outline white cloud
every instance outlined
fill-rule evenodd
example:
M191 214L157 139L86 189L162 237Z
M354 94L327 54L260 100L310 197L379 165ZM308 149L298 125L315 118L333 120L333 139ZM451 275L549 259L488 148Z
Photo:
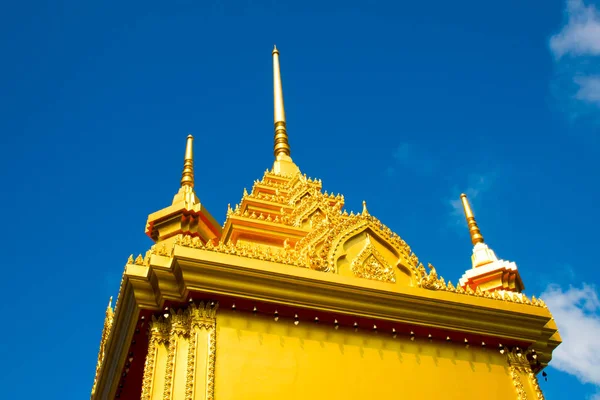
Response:
M580 56L587 56L600 55L600 15L594 5L590 5L586 6L583 0L567 0L566 8L567 22L559 33L551 37L550 42L550 47L555 57L559 59L565 55Z
M566 0L566 22L558 33L552 36L549 41L550 50L555 58L557 70L553 86L558 89L559 98L566 100L572 117L578 117L590 111L596 110L600 105L600 13L594 4L587 4L582 0ZM584 108L584 104L597 106L589 109Z
M579 87L575 95L575 98L589 103L594 103L600 105L600 76L592 76L588 77L575 77L574 81Z
M551 311L558 326L563 342L553 353L553 358L550 365L555 368L575 376L583 383L595 384L600 392L600 340L600 302L597 290L593 285L583 284L581 288L571 287L565 291L558 285L550 285L541 296ZM600 399L600 395L596 394L593 398Z

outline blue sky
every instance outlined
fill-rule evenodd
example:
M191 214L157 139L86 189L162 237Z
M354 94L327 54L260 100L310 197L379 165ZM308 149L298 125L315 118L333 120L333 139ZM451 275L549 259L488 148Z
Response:
M2 335L0 379L6 398L43 398L80 399L89 396L107 299L116 294L127 256L147 251L152 242L143 234L147 215L169 204L178 187L186 134L195 134L197 196L221 223L229 203L234 204L272 162L272 44L280 47L283 83L292 156L305 174L322 179L325 190L345 194L347 210L360 211L363 198L374 214L407 241L422 261L433 263L442 276L455 282L470 265L471 245L462 215L456 212L456 201L463 190L470 196L483 235L499 257L516 262L529 295L542 295L555 315L565 342L558 349L542 387L548 400L590 398L600 393L600 307L597 286L598 164L600 149L600 15L596 4L579 0L382 2L376 1L289 2L248 0L212 2L9 2L0 14L0 175L5 228L1 230L3 314L8 320Z

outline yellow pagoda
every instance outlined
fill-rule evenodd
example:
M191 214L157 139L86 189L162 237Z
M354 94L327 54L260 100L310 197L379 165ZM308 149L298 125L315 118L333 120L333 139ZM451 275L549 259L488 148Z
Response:
M523 295L524 286L515 263L499 259L483 239L465 194L461 196L473 245L472 266L455 285L443 279L432 265L424 266L404 240L363 207L358 213L345 211L343 195L324 192L321 180L308 178L292 160L286 124L278 49L272 52L274 72L274 163L235 206L229 207L222 227L202 204L194 187L193 137L188 135L180 187L169 206L149 215L145 233L156 243L142 256L129 256L114 309L109 301L102 335L91 399L213 400L240 399L544 399L536 376L550 362L552 351L561 341L554 319L542 300Z

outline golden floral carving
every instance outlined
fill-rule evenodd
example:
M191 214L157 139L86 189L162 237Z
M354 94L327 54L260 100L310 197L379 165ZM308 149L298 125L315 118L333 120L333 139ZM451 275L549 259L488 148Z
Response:
M428 289L435 290L440 290L449 288L445 284L444 279L440 277L438 278L437 272L435 268L432 264L428 264L430 271L428 274L421 263L417 269L419 277L418 286Z
M300 267L311 268L324 271L333 272L332 263L323 261L331 257L326 253L330 243L334 241L334 236L339 233L340 227L329 228L329 222L323 220L319 226L296 244L295 249L288 245L276 250L257 244L246 243L226 244L219 242L215 245L210 241L205 245L197 238L181 235L175 239L175 243L181 246L212 251ZM413 265L419 259L411 252L409 259L410 270L419 278L420 287L430 290L443 290L455 293L506 301L516 302L539 307L548 308L542 300L534 297L530 300L522 293L511 296L498 291L490 292L479 290L473 291L470 287L466 290L459 285L455 287L451 282L444 284L444 278L437 275L437 272L427 274L424 268L420 271L419 264ZM324 242L319 246L314 246L312 243L322 240ZM397 241L401 246L404 242L398 236ZM353 218L363 218L361 214L353 216ZM411 249L406 245L405 252ZM361 224L361 229L366 226ZM427 280L423 281L425 275Z
M189 338L189 345L187 355L185 394L185 399L193 399L195 375L196 371L195 367L197 343L195 333L201 330L208 331L209 342L207 358L207 376L206 399L214 399L214 381L216 349L216 314L219 304L215 302L207 303L201 303L197 305L192 303L185 309L171 310L166 314L167 318L161 317L153 317L149 325L149 347L145 363L142 387L142 400L150 400L152 393L152 384L156 360L157 346L163 344L168 345L167 361L165 375L165 382L163 390L163 399L170 399L172 395L175 356L179 340L184 337Z
M412 255L417 262L418 260L414 254L411 254L410 248L399 236L392 234L391 230L379 222L376 218L359 214L355 215L351 215L343 218L331 228L328 240L324 244L324 249L327 253L328 271L335 271L335 255L339 252L339 248L350 238L366 230L370 230L382 238L398 252L401 256L405 258L413 273L415 272L413 265L416 267L411 258Z
M245 191L240 204L227 213L228 217L245 218L298 227L304 225L305 221L310 220L306 235L291 246L288 239L279 250L256 243L225 243L216 241L203 244L199 239L181 235L176 238L175 244L195 248L333 273L337 272L335 258L341 247L348 239L365 231L370 232L383 240L399 254L399 264L406 266L415 280L416 286L430 290L442 290L465 295L507 301L541 307L547 307L543 301L534 297L530 300L525 295L483 291L479 288L455 286L450 282L446 283L433 267L427 272L405 241L375 217L366 212L354 214L342 209L344 202L344 196L321 192L321 181L298 173L292 177L286 177L267 171L261 180L255 182L251 194ZM250 202L258 200L279 204L279 211L266 212L249 211ZM373 259L362 268L377 271L379 266ZM153 253L158 254L162 251L155 249Z
M193 394L195 376L194 378L195 369L196 355L197 340L194 334L191 331L190 336L190 340L188 349L188 353L186 375L185 396L186 400L193 400L194 395Z
M168 324L163 317L157 318L153 316L149 326L149 345L147 355L145 362L143 379L142 384L142 391L141 400L148 400L151 398L152 390L152 381L154 373L156 359L157 345L168 342L168 335L169 329Z
M210 400L214 400L214 387L216 348L216 314L218 307L218 303L206 303L201 302L198 306L192 303L188 309L190 317L190 342L188 354L188 361L186 375L186 384L185 388L186 400L193 400L195 365L196 361L195 357L197 342L197 330L208 330L209 342L207 360L207 376L206 399Z
M176 311L171 309L170 318L170 327L168 351L165 378L165 383L163 395L163 400L170 400L173 384L173 377L175 358L178 339L185 336L189 335L189 311L180 309Z
M387 282L396 282L396 279L393 268L388 265L382 256L373 245L368 234L365 245L356 258L352 261L350 269L356 276L369 279Z
M527 395L523 386L522 382L520 378L517 370L513 367L509 367L511 377L513 384L515 387L517 394L517 399L520 400L527 400Z
M533 372L529 372L528 375L529 380L538 400L544 400L545 398L541 390L537 377Z
M532 351L526 352L516 348L514 348L506 353L507 360L510 370L512 380L518 395L518 399L528 399L522 383L521 377L526 376L535 394L536 400L544 400L544 396L539 385L537 378L531 367L531 363L530 358L527 356L528 352L531 356Z
M104 360L108 339L112 330L112 327L114 319L114 314L113 310L111 306L112 301L112 297L110 297L109 302L107 308L105 312L105 317L104 324L102 332L100 345L97 362L96 370L92 390L92 394L94 393L101 368Z

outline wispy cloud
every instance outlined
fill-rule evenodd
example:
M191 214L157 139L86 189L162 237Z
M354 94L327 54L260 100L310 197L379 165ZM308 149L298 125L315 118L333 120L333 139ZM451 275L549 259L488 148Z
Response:
M578 89L575 94L575 98L582 101L590 103L594 103L600 105L600 76L589 76L587 77L575 77L574 80L575 84L578 85Z
M565 22L560 31L550 38L549 45L557 66L557 74L555 78L554 86L560 96L565 98L559 100L582 105L600 107L600 13L594 4L585 4L583 0L566 0ZM585 111L577 108L572 104L567 105L572 117L577 117Z
M389 176L393 176L397 173L399 169L410 169L420 175L430 175L437 169L437 161L432 155L425 150L420 148L415 145L408 143L401 143L393 150L392 154L393 164L388 167L387 172Z
M493 174L490 173L486 174L470 174L467 178L465 185L462 188L458 187L454 187L452 198L448 199L447 202L450 207L450 222L452 225L461 227L466 226L460 195L462 193L466 194L473 208L475 208L482 194L489 190L493 182Z
M550 40L550 47L555 58L559 59L566 55L575 56L589 56L600 55L600 16L595 6L593 4L586 6L583 0L567 0L566 5L566 14L567 20L560 32L552 36Z
M584 283L581 287L569 287L566 291L558 285L550 285L542 295L544 300L552 313L558 326L563 342L553 353L553 359L550 365L555 368L575 376L583 383L590 383L596 385L598 392L590 398L600 399L600 362L600 323L600 302L598 292L595 286Z

